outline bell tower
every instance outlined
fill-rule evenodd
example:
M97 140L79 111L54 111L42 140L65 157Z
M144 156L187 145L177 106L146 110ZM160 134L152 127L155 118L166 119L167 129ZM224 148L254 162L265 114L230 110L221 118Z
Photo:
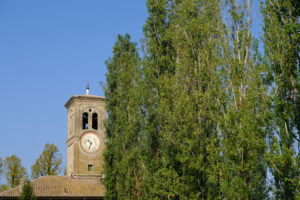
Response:
M98 178L103 176L103 151L105 148L105 134L104 120L106 119L105 98L103 97L91 95L89 93L89 84L86 89L86 95L74 95L66 102L65 106L68 111L68 125L67 148L67 175L77 178Z

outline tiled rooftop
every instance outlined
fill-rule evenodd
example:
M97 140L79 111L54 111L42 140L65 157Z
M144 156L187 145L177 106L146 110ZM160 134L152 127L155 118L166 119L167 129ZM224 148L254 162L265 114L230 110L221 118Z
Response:
M72 178L68 176L43 176L45 177L40 177L32 181L31 181L34 191L35 196L40 197L47 197L51 196L54 197L60 197L58 196L65 197L72 196L72 197L76 196L81 197L103 197L105 193L105 189L100 180L96 178ZM12 197L17 196L21 193L22 187L18 186L10 190L0 193L0 197Z

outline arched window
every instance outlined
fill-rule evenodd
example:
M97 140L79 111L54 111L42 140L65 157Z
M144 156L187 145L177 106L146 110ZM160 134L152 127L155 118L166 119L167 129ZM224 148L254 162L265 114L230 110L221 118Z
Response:
M88 129L88 113L84 112L86 113L83 113L82 120L83 129Z
M97 113L93 113L92 118L92 128L96 130L98 129L98 117Z

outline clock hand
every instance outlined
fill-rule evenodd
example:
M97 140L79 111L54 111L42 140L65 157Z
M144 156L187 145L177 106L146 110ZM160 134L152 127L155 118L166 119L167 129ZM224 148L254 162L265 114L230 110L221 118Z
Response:
M89 150L90 150L92 143L92 141L88 141L90 142Z

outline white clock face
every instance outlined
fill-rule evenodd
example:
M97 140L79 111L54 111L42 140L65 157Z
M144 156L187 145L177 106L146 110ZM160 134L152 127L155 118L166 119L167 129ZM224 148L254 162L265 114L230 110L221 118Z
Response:
M86 132L82 137L80 141L81 148L86 152L89 153L95 153L99 151L101 143L101 140L99 136L95 133L91 132Z

